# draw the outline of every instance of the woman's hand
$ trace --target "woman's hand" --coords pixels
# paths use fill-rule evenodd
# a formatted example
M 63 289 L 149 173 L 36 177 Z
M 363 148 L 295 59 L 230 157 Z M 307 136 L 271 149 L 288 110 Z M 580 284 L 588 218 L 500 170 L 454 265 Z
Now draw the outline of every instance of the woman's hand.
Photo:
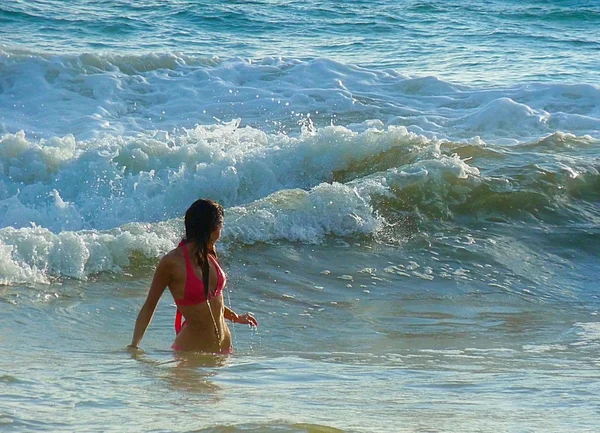
M 243 314 L 241 315 L 237 315 L 237 316 L 234 322 L 236 323 L 243 324 L 247 324 L 253 327 L 258 327 L 258 321 L 250 314 Z

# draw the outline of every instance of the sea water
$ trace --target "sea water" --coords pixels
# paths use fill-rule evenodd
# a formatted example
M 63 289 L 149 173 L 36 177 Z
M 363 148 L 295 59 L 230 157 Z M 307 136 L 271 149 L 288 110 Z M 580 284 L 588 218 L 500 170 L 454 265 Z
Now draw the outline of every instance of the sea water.
M 600 6 L 594 1 L 301 1 L 15 0 L 0 4 L 0 430 L 10 432 L 50 431 L 105 432 L 141 431 L 264 432 L 592 432 L 600 430 L 600 263 Z M 253 312 L 261 325 L 255 330 L 233 324 L 234 355 L 226 357 L 172 353 L 174 302 L 166 292 L 142 343 L 143 353 L 125 350 L 158 259 L 177 245 L 183 234 L 182 214 L 199 196 L 215 199 L 225 207 L 225 227 L 218 248 L 228 279 L 225 302 L 238 312 Z

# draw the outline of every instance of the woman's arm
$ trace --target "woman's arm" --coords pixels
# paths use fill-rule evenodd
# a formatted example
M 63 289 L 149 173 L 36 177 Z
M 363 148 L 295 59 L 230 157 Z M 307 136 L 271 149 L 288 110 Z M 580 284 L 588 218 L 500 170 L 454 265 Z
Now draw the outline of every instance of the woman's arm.
M 231 322 L 236 323 L 236 321 L 239 317 L 234 311 L 229 308 L 230 307 L 225 306 L 224 309 L 224 318 L 231 321 Z
M 258 323 L 256 319 L 250 314 L 239 315 L 229 308 L 225 306 L 224 317 L 234 323 L 247 324 L 251 326 L 257 327 Z
M 141 308 L 136 320 L 131 344 L 127 347 L 134 348 L 138 348 L 148 326 L 151 321 L 159 301 L 170 281 L 171 273 L 170 259 L 165 255 L 160 261 L 155 271 L 153 279 L 145 301 Z

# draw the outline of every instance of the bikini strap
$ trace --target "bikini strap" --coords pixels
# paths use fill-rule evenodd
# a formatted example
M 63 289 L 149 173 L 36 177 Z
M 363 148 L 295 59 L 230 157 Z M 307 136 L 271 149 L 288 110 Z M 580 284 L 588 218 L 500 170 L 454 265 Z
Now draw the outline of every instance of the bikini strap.
M 177 307 L 174 324 L 176 335 L 181 331 L 184 321 L 182 324 L 183 317 L 179 309 Z M 185 240 L 182 239 L 178 245 L 178 247 L 183 246 L 185 260 L 186 262 L 186 271 L 189 273 L 191 266 L 189 258 L 188 250 L 186 245 Z M 185 293 L 184 298 L 185 300 Z M 192 270 L 193 273 L 193 269 Z
M 180 332 L 183 326 L 182 321 L 183 316 L 182 315 L 179 309 L 177 309 L 176 312 L 174 325 L 176 333 L 176 336 Z
M 225 279 L 225 275 L 223 270 L 219 264 L 218 261 L 213 255 L 209 254 L 209 258 L 213 263 L 217 276 L 217 285 L 215 289 L 215 293 L 218 292 L 222 285 L 224 285 Z
M 186 262 L 186 271 L 188 278 L 191 274 L 191 276 L 196 276 L 192 263 L 187 246 L 185 243 L 183 246 L 185 262 Z

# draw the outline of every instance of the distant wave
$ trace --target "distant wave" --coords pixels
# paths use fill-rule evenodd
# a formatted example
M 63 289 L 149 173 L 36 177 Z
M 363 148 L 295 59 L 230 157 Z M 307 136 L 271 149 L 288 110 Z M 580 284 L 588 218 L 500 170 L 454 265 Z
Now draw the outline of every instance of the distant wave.
M 5 48 L 0 53 L 0 132 L 13 133 L 20 131 L 46 138 L 71 134 L 78 139 L 98 138 L 106 134 L 117 136 L 161 130 L 171 132 L 181 128 L 240 120 L 242 124 L 269 132 L 297 134 L 307 121 L 318 127 L 334 124 L 360 131 L 368 121 L 378 121 L 385 125 L 405 126 L 411 131 L 432 138 L 455 140 L 469 140 L 479 136 L 488 143 L 521 143 L 560 131 L 580 135 L 600 136 L 600 87 L 593 84 L 553 84 L 531 83 L 509 87 L 474 88 L 450 83 L 435 77 L 411 77 L 394 70 L 369 69 L 325 59 L 306 60 L 270 57 L 257 60 L 238 58 L 227 59 L 198 57 L 175 53 L 131 55 L 113 54 L 49 55 Z

